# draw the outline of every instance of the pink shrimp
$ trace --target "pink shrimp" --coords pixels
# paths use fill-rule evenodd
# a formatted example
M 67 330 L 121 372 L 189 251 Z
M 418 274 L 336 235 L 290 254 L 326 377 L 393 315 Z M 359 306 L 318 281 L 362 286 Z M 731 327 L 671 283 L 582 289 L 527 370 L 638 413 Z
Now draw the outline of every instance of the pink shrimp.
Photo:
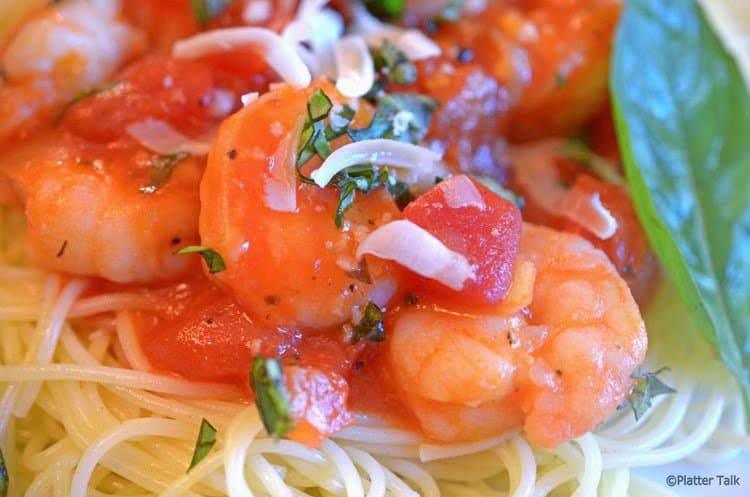
M 603 421 L 627 397 L 634 382 L 631 375 L 644 359 L 647 342 L 644 323 L 628 288 L 604 253 L 576 235 L 525 224 L 517 267 L 534 266 L 533 292 L 525 305 L 506 305 L 489 313 L 478 315 L 426 306 L 403 308 L 394 318 L 388 341 L 388 360 L 403 398 L 430 438 L 445 441 L 476 439 L 523 427 L 531 442 L 551 447 L 587 432 Z M 529 271 L 517 272 L 515 285 L 530 286 Z

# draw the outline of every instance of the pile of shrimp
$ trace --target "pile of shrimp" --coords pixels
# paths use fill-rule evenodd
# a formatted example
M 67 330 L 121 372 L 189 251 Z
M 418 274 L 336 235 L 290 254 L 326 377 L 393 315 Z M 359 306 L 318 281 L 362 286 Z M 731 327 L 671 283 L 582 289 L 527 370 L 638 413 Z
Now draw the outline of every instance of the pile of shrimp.
M 368 284 L 351 279 L 363 259 L 357 249 L 370 234 L 407 216 L 383 188 L 356 196 L 341 229 L 333 223 L 339 198 L 336 188 L 295 182 L 296 205 L 291 212 L 274 208 L 264 199 L 285 174 L 284 168 L 296 150 L 300 122 L 314 88 L 322 88 L 335 104 L 357 108 L 353 127 L 366 127 L 374 112 L 370 101 L 347 99 L 323 78 L 304 89 L 281 83 L 258 54 L 245 50 L 187 60 L 172 57 L 172 44 L 203 30 L 251 24 L 280 32 L 296 15 L 295 1 L 274 0 L 263 16 L 247 16 L 249 2 L 238 0 L 206 26 L 199 26 L 185 1 L 70 0 L 35 11 L 6 39 L 0 53 L 4 74 L 0 87 L 0 201 L 26 212 L 28 261 L 47 270 L 132 285 L 168 284 L 197 271 L 196 259 L 174 253 L 183 246 L 202 245 L 221 253 L 227 269 L 207 277 L 231 295 L 243 311 L 266 327 L 313 331 L 346 328 L 372 301 L 385 310 L 385 341 L 377 345 L 383 375 L 425 435 L 440 442 L 471 440 L 523 428 L 530 441 L 551 448 L 593 429 L 627 398 L 636 381 L 631 377 L 644 359 L 648 339 L 636 300 L 645 301 L 656 266 L 619 175 L 618 155 L 607 116 L 607 77 L 612 33 L 619 14 L 619 2 L 610 0 L 535 0 L 472 2 L 460 20 L 432 25 L 429 35 L 441 50 L 441 55 L 416 62 L 418 78 L 397 90 L 424 94 L 441 102 L 422 145 L 440 153 L 452 179 L 465 178 L 482 194 L 478 205 L 461 206 L 459 223 L 471 227 L 475 209 L 494 202 L 518 218 L 515 246 L 492 248 L 511 255 L 503 274 L 509 284 L 494 301 L 477 306 L 458 290 L 424 291 L 412 305 L 402 304 L 405 293 L 435 285 L 388 258 L 367 254 Z M 209 154 L 181 154 L 167 179 L 154 191 L 143 190 L 153 179 L 155 155 L 130 130 L 148 118 L 164 122 L 191 140 L 215 132 Z M 591 154 L 610 169 L 603 176 L 559 147 L 541 146 L 539 140 L 562 139 L 586 130 Z M 410 1 L 402 22 L 418 28 L 443 8 L 438 2 Z M 546 202 L 535 175 L 559 178 L 559 184 L 574 185 L 554 203 Z M 481 186 L 477 177 L 516 191 L 526 199 L 523 211 Z M 590 226 L 603 211 L 612 224 L 606 235 Z M 345 18 L 352 12 L 348 2 L 332 2 Z M 261 95 L 243 107 L 239 96 L 253 92 Z M 584 204 L 593 198 L 602 208 L 594 212 Z M 456 182 L 436 186 L 446 195 Z

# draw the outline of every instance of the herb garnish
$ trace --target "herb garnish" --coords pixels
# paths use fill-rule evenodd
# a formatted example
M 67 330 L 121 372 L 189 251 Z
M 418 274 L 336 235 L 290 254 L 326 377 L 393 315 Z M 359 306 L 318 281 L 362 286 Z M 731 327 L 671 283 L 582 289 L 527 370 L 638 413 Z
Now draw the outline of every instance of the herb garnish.
M 217 430 L 204 418 L 201 423 L 198 436 L 195 447 L 194 452 L 188 471 L 189 471 L 203 460 L 215 444 Z
M 120 81 L 116 81 L 93 87 L 83 91 L 63 106 L 57 115 L 54 121 L 54 125 L 57 126 L 61 121 L 68 109 L 79 102 L 87 98 L 91 97 L 100 93 L 108 91 L 123 83 Z
M 370 51 L 372 55 L 376 72 L 388 83 L 403 85 L 411 84 L 415 81 L 418 75 L 416 67 L 406 56 L 403 51 L 399 50 L 393 43 L 386 39 L 380 49 L 374 49 Z M 377 82 L 376 80 L 375 88 L 370 90 L 367 95 L 372 95 L 385 85 L 383 81 Z
M 555 84 L 556 88 L 560 88 L 566 85 L 567 81 L 567 77 L 561 72 L 559 71 L 555 73 Z
M 369 301 L 358 324 L 354 326 L 352 336 L 352 343 L 356 343 L 364 339 L 368 339 L 373 342 L 381 342 L 385 340 L 385 332 L 383 324 L 383 313 L 377 305 Z
M 378 109 L 368 127 L 358 130 L 350 130 L 349 126 L 355 114 L 354 110 L 346 104 L 336 113 L 330 98 L 320 89 L 316 89 L 307 104 L 307 116 L 301 132 L 296 165 L 299 179 L 306 184 L 314 184 L 313 180 L 302 173 L 299 169 L 316 154 L 324 160 L 332 153 L 330 141 L 347 133 L 353 141 L 381 138 L 386 138 L 415 143 L 421 140 L 427 132 L 433 111 L 437 106 L 437 102 L 421 95 L 401 93 L 384 95 L 378 99 Z M 371 162 L 350 167 L 338 173 L 331 181 L 331 185 L 339 190 L 339 203 L 336 210 L 335 223 L 338 228 L 342 228 L 344 212 L 350 208 L 353 203 L 356 192 L 369 193 L 383 185 L 395 199 L 401 209 L 414 198 L 407 185 L 389 174 L 388 168 L 377 168 Z
M 566 140 L 562 147 L 562 152 L 570 159 L 587 167 L 599 178 L 608 183 L 620 186 L 625 186 L 625 180 L 617 170 L 617 167 L 609 161 L 593 152 L 583 139 L 573 137 Z
M 472 175 L 472 177 L 484 185 L 494 193 L 503 198 L 516 205 L 520 210 L 524 210 L 525 205 L 525 201 L 524 197 L 506 188 L 494 178 L 488 176 Z
M 7 494 L 9 483 L 9 478 L 6 466 L 3 455 L 0 449 L 0 497 L 5 497 Z
M 339 190 L 339 203 L 336 210 L 335 223 L 338 228 L 343 227 L 343 213 L 352 206 L 357 191 L 366 194 L 373 191 L 380 186 L 384 186 L 399 203 L 399 197 L 403 202 L 406 198 L 410 201 L 413 197 L 406 184 L 391 176 L 387 167 L 378 170 L 372 163 L 365 163 L 356 165 L 343 170 L 336 175 L 331 181 L 331 185 Z
M 660 395 L 676 393 L 676 390 L 662 382 L 657 376 L 670 368 L 664 367 L 656 371 L 643 373 L 637 372 L 630 376 L 639 380 L 635 386 L 629 398 L 618 407 L 619 410 L 628 406 L 632 408 L 636 421 L 640 419 L 652 405 L 652 398 Z
M 611 72 L 614 118 L 633 203 L 654 251 L 673 282 L 702 333 L 743 388 L 746 413 L 750 413 L 750 280 L 750 173 L 750 92 L 737 62 L 726 49 L 697 1 L 630 0 L 625 2 L 615 41 Z
M 313 180 L 301 174 L 300 168 L 317 154 L 324 160 L 332 153 L 329 142 L 334 139 L 344 135 L 348 131 L 348 127 L 355 114 L 354 110 L 347 105 L 343 106 L 340 112 L 332 115 L 333 105 L 330 99 L 319 87 L 314 92 L 307 104 L 307 117 L 303 126 L 297 151 L 297 157 L 296 166 L 299 179 L 308 184 L 314 184 Z M 324 124 L 324 118 L 329 118 L 329 124 Z
M 149 163 L 150 173 L 149 185 L 138 188 L 142 193 L 151 194 L 157 191 L 168 180 L 177 164 L 189 156 L 188 152 L 179 152 L 173 154 L 157 156 L 152 157 Z
M 191 0 L 194 15 L 200 26 L 203 26 L 216 17 L 229 5 L 231 4 L 233 0 Z
M 353 141 L 381 138 L 393 139 L 398 141 L 416 144 L 423 140 L 429 128 L 433 114 L 439 105 L 439 101 L 423 95 L 411 93 L 392 93 L 383 95 L 377 98 L 377 110 L 368 127 L 349 131 L 349 135 Z
M 214 250 L 210 248 L 202 246 L 187 246 L 175 252 L 177 255 L 197 253 L 203 258 L 208 268 L 210 274 L 220 272 L 226 269 L 226 265 L 220 254 Z
M 284 436 L 295 426 L 295 422 L 291 415 L 289 395 L 285 386 L 283 373 L 280 361 L 274 358 L 266 358 L 257 355 L 253 361 L 250 378 L 250 385 L 255 395 L 255 402 L 266 430 L 273 438 L 280 438 Z
M 393 20 L 399 18 L 403 13 L 406 4 L 405 0 L 363 0 L 364 5 L 369 12 L 380 19 L 389 20 Z

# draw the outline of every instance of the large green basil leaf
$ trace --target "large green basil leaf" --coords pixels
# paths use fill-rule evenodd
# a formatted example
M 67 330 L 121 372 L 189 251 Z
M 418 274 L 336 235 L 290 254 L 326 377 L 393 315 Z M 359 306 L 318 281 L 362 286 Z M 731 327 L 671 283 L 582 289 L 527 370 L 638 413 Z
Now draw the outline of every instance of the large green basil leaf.
M 611 78 L 616 123 L 628 180 L 637 211 L 655 250 L 705 337 L 715 346 L 728 369 L 741 382 L 747 401 L 750 390 L 750 94 L 733 59 L 728 55 L 698 6 L 691 0 L 627 0 L 616 39 Z

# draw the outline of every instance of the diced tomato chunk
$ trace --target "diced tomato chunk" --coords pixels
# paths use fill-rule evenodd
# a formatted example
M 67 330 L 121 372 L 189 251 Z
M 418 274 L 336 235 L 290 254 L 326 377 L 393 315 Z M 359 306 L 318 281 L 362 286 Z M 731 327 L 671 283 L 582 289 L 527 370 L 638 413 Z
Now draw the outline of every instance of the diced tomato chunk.
M 190 380 L 234 383 L 252 399 L 253 395 L 249 382 L 251 365 L 255 356 L 282 358 L 292 411 L 297 426 L 287 436 L 292 439 L 316 447 L 323 439 L 353 423 L 353 418 L 347 407 L 349 388 L 346 378 L 361 347 L 344 341 L 341 335 L 329 331 L 313 333 L 264 325 L 249 318 L 231 295 L 212 284 L 206 277 L 199 273 L 195 279 L 166 289 L 154 290 L 154 308 L 147 311 L 135 311 L 132 315 L 142 352 L 155 370 L 175 373 Z
M 289 353 L 296 354 L 301 338 L 301 333 L 289 330 L 272 328 L 253 322 L 237 304 L 232 296 L 213 286 L 202 277 L 189 285 L 187 295 L 168 295 L 180 312 L 140 312 L 135 315 L 136 328 L 140 331 L 140 344 L 144 354 L 156 369 L 176 373 L 186 378 L 202 381 L 215 381 L 235 383 L 244 389 L 248 382 L 250 366 L 255 355 L 277 357 Z M 165 303 L 165 308 L 172 311 Z
M 115 79 L 118 83 L 112 89 L 82 100 L 66 110 L 64 122 L 79 136 L 93 141 L 102 142 L 117 140 L 125 134 L 125 129 L 129 124 L 149 118 L 165 121 L 184 133 L 193 134 L 202 132 L 206 123 L 211 121 L 211 104 L 214 97 L 215 82 L 210 66 L 192 61 L 177 61 L 161 55 L 154 55 L 143 59 L 125 69 Z
M 329 372 L 325 373 L 315 367 L 285 366 L 286 382 L 291 401 L 291 413 L 296 423 L 295 428 L 288 434 L 288 438 L 312 447 L 318 446 L 323 440 L 338 431 L 352 424 L 355 420 L 346 407 L 349 393 L 349 385 L 343 377 L 335 373 Z
M 474 277 L 466 281 L 462 290 L 453 295 L 465 303 L 496 304 L 504 299 L 511 285 L 515 260 L 518 254 L 522 225 L 521 212 L 515 205 L 494 193 L 478 182 L 460 174 L 442 182 L 407 206 L 403 213 L 406 218 L 429 232 L 450 249 L 464 256 L 474 269 Z M 448 289 L 436 281 L 418 279 L 420 288 L 445 294 Z
M 617 229 L 614 235 L 604 240 L 599 239 L 583 226 L 564 218 L 560 222 L 560 229 L 581 235 L 606 253 L 621 275 L 627 282 L 635 298 L 641 303 L 646 302 L 655 286 L 651 284 L 658 273 L 658 264 L 654 255 L 649 246 L 648 240 L 639 221 L 629 194 L 625 188 L 607 183 L 586 174 L 579 174 L 576 178 L 574 186 L 581 191 L 591 193 L 598 193 L 602 204 L 617 221 Z

